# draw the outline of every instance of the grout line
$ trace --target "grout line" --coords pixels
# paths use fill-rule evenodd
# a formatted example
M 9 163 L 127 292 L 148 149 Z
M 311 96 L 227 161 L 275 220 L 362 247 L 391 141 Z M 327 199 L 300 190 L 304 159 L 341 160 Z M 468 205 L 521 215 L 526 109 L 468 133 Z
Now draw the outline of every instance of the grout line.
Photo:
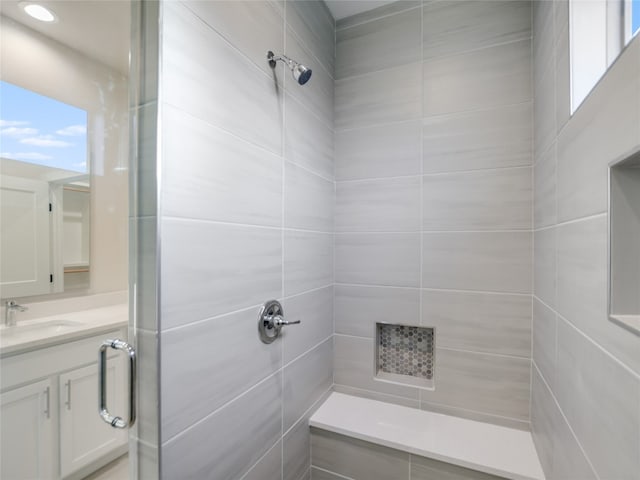
M 422 14 L 422 5 L 418 6 L 408 7 L 407 8 L 395 11 L 368 19 L 365 19 L 349 25 L 338 27 L 336 23 L 336 32 L 347 30 L 354 27 L 365 25 L 365 24 L 388 18 L 397 15 L 405 13 L 411 10 L 416 10 L 420 8 Z M 362 14 L 355 14 L 340 20 L 357 16 Z M 370 13 L 371 11 L 361 12 L 363 13 Z
M 335 232 L 328 231 L 286 227 L 282 226 L 282 221 L 280 225 L 267 225 L 249 224 L 215 220 L 195 218 L 165 215 L 162 219 L 167 220 L 183 222 L 187 222 L 204 223 L 212 225 L 215 225 L 244 228 L 253 228 L 271 230 L 280 232 L 281 231 L 299 232 L 308 233 L 314 233 L 324 235 L 333 235 Z M 282 211 L 284 211 L 284 204 L 282 207 Z M 283 190 L 284 188 L 284 181 L 283 183 Z
M 464 110 L 459 110 L 451 112 L 432 114 L 421 117 L 414 117 L 407 119 L 368 124 L 362 126 L 337 128 L 334 126 L 335 133 L 347 133 L 353 131 L 357 131 L 370 129 L 378 127 L 382 127 L 413 123 L 419 122 L 424 124 L 425 120 L 430 120 L 442 118 L 453 117 L 477 113 L 482 113 L 491 111 L 511 109 L 517 107 L 529 106 L 533 107 L 532 99 L 527 101 L 511 103 L 497 106 L 473 108 Z M 411 65 L 413 62 L 406 65 Z
M 211 321 L 217 320 L 226 316 L 249 311 L 254 309 L 257 311 L 262 306 L 261 302 L 260 304 L 255 304 L 230 311 L 228 311 L 206 318 L 197 320 L 181 325 L 174 326 L 161 331 L 162 334 L 167 333 Z M 304 295 L 314 293 L 332 286 L 332 284 L 327 284 L 322 286 L 307 290 L 303 292 L 294 294 L 289 296 L 281 296 L 280 298 L 283 302 L 290 299 Z M 145 332 L 152 333 L 161 333 L 145 330 Z
M 441 347 L 436 347 L 436 350 L 442 350 L 454 352 L 465 353 L 469 353 L 477 355 L 491 356 L 511 359 L 516 360 L 523 360 L 528 361 L 532 360 L 530 356 L 522 356 L 500 353 L 488 352 L 476 350 L 471 350 L 451 347 L 443 346 Z M 366 337 L 357 335 L 341 333 L 336 333 L 335 336 L 351 338 L 361 340 L 368 340 L 373 342 L 375 340 L 374 337 Z
M 424 230 L 384 231 L 383 230 L 377 231 L 364 230 L 356 231 L 339 231 L 335 232 L 335 235 L 369 235 L 373 234 L 388 235 L 400 235 L 423 234 L 491 234 L 514 233 L 533 233 L 531 229 L 521 228 L 523 229 L 507 229 L 499 230 L 501 229 L 479 230 Z
M 273 445 L 252 465 L 251 466 L 241 478 L 240 476 L 240 480 L 244 480 L 258 464 L 259 463 L 275 448 L 279 445 L 278 444 L 282 441 L 282 438 L 279 438 Z
M 349 480 L 354 480 L 353 478 L 344 476 L 340 474 L 335 473 L 335 472 L 324 469 L 314 465 L 311 465 L 312 469 L 314 469 L 327 473 L 340 479 Z
M 457 170 L 442 172 L 435 172 L 423 173 L 424 162 L 422 162 L 420 174 L 379 177 L 361 178 L 355 179 L 337 180 L 336 183 L 340 184 L 344 184 L 374 182 L 386 182 L 396 180 L 419 178 L 443 176 L 450 175 L 460 175 L 476 173 L 492 173 L 498 171 L 522 169 L 529 169 L 533 171 L 533 165 L 529 164 L 525 165 L 479 168 L 475 169 Z M 421 156 L 423 157 L 424 142 L 421 142 Z
M 440 413 L 446 415 L 457 416 L 450 413 L 444 413 L 438 412 L 424 408 L 422 408 L 422 404 L 428 405 L 432 405 L 436 407 L 444 407 L 450 411 L 456 411 L 467 412 L 471 414 L 476 414 L 480 416 L 505 420 L 512 424 L 526 425 L 530 425 L 529 421 L 513 417 L 509 417 L 465 408 L 434 402 L 422 400 L 420 409 L 430 411 L 434 413 Z M 492 424 L 495 425 L 504 427 L 506 426 L 501 424 Z M 478 421 L 483 421 L 487 424 L 486 420 L 475 420 Z M 505 427 L 507 428 L 515 428 L 513 427 Z
M 282 96 L 282 115 L 281 138 L 282 158 L 281 171 L 282 175 L 281 206 L 281 290 L 281 297 L 284 297 L 285 291 L 285 225 L 286 173 L 285 142 L 285 134 L 287 125 L 286 120 L 286 107 L 287 97 L 285 84 L 284 93 Z M 280 473 L 281 480 L 284 480 L 284 393 L 285 389 L 284 370 L 284 357 L 285 353 L 284 340 L 280 342 L 280 368 L 281 372 L 280 409 L 280 440 L 281 444 Z M 283 51 L 286 52 L 287 48 L 287 1 L 283 6 Z M 282 83 L 286 82 L 286 72 Z
M 295 363 L 303 357 L 310 353 L 317 348 L 321 346 L 333 337 L 333 334 L 330 334 L 330 335 L 326 337 L 319 342 L 315 344 L 307 350 L 297 356 L 296 357 L 285 364 L 284 363 L 282 368 L 283 370 Z
M 462 293 L 477 294 L 500 295 L 505 295 L 525 297 L 531 297 L 531 293 L 518 293 L 510 292 L 492 291 L 472 290 L 450 289 L 443 288 L 421 287 L 401 286 L 383 285 L 346 283 L 337 282 L 334 286 L 373 288 L 383 288 L 407 290 L 428 291 Z
M 534 233 L 542 231 L 549 230 L 555 228 L 582 222 L 607 216 L 607 211 L 599 213 L 593 214 L 578 218 L 569 220 L 538 228 L 534 229 Z
M 424 130 L 421 135 L 420 150 L 420 167 L 421 181 L 419 182 L 420 196 L 420 215 L 419 219 L 420 223 L 420 230 L 424 230 L 424 151 Z M 422 289 L 424 281 L 424 235 L 420 234 L 420 249 L 419 253 L 420 269 L 419 276 L 420 288 Z M 420 8 L 421 22 L 421 58 L 424 58 L 424 2 L 421 2 Z M 421 71 L 421 117 L 424 118 L 424 99 L 425 101 L 424 86 L 425 79 L 424 76 L 424 61 L 423 59 Z M 436 365 L 435 359 L 436 333 L 433 329 L 433 344 L 434 350 L 432 355 L 433 365 L 432 385 L 435 387 L 436 379 L 435 371 Z M 423 299 L 424 295 L 419 294 L 419 314 L 418 321 L 419 325 L 423 325 Z M 380 360 L 376 359 L 376 363 Z

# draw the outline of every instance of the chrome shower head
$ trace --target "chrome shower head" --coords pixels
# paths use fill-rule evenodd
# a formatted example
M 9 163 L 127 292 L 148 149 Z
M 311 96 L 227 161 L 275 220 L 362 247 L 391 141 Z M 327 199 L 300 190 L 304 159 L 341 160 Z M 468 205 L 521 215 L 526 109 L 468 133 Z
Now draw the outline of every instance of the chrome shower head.
M 295 61 L 284 55 L 275 55 L 272 51 L 268 51 L 267 57 L 272 68 L 275 68 L 277 61 L 283 61 L 290 69 L 294 78 L 298 83 L 298 84 L 303 85 L 308 82 L 312 74 L 312 70 L 305 66 Z

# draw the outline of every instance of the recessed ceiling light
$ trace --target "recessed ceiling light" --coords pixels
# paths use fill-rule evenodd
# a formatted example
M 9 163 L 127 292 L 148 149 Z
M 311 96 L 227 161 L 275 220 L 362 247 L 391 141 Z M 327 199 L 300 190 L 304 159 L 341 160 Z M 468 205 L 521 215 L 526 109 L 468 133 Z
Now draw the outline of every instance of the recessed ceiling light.
M 19 5 L 28 15 L 40 21 L 49 23 L 54 22 L 58 19 L 52 11 L 45 7 L 39 4 L 26 2 L 20 2 Z

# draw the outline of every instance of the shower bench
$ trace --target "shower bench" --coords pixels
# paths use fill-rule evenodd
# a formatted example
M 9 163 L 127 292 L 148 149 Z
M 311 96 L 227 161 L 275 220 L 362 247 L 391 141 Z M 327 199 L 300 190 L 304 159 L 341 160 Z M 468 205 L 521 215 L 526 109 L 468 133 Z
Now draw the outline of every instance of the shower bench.
M 312 469 L 312 480 L 426 480 L 436 478 L 463 480 L 486 480 L 504 478 L 516 480 L 544 480 L 544 475 L 529 432 L 406 407 L 333 392 L 310 418 Z

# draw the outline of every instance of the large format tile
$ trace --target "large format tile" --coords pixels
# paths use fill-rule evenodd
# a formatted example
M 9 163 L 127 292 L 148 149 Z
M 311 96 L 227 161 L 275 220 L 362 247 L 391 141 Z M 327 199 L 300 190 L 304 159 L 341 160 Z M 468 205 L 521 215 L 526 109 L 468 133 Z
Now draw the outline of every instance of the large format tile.
M 577 441 L 550 392 L 535 368 L 533 369 L 532 390 L 531 426 L 532 436 L 547 480 L 596 480 L 597 478 Z
M 336 183 L 335 227 L 337 232 L 382 231 L 403 232 L 420 230 L 420 208 L 421 182 L 419 177 L 405 177 L 402 178 L 340 182 Z
M 531 100 L 531 66 L 530 55 L 531 41 L 525 40 L 458 55 L 427 60 L 424 64 L 424 92 L 423 99 L 424 105 L 423 114 L 429 116 L 526 102 Z
M 334 384 L 342 385 L 406 398 L 416 400 L 418 399 L 418 389 L 413 387 L 405 386 L 382 381 L 374 380 L 374 339 L 355 337 L 340 335 L 334 335 Z
M 313 55 L 319 59 L 327 70 L 333 75 L 333 71 L 335 62 L 335 23 L 331 14 L 327 6 L 322 1 L 316 0 L 314 1 L 286 1 L 285 4 L 287 22 L 303 42 L 308 49 L 312 50 Z
M 135 345 L 137 361 L 138 376 L 136 398 L 138 407 L 137 416 L 137 428 L 136 435 L 138 439 L 151 445 L 158 445 L 160 440 L 158 420 L 160 400 L 159 402 L 160 391 L 158 387 L 159 353 L 159 343 L 157 333 L 138 329 L 135 333 Z M 129 339 L 134 340 L 134 334 L 129 334 Z
M 420 233 L 345 233 L 336 235 L 335 248 L 335 279 L 337 283 L 367 284 L 374 285 L 416 287 L 420 287 Z
M 311 452 L 310 429 L 307 418 L 302 418 L 283 436 L 283 480 L 300 480 L 309 470 L 311 466 Z
M 184 6 L 173 1 L 164 6 L 163 25 L 163 92 L 165 101 L 202 119 L 279 154 L 281 153 L 282 95 L 272 77 L 268 75 L 229 45 L 220 35 Z M 220 65 L 224 65 L 225 75 L 219 75 Z
M 282 461 L 283 443 L 279 441 L 261 458 L 241 480 L 282 480 Z
M 555 11 L 554 2 L 542 1 L 532 1 L 533 50 L 533 59 L 537 69 L 541 69 L 553 59 L 555 38 L 554 37 L 555 24 L 554 19 Z
M 558 221 L 564 221 L 604 212 L 607 208 L 608 178 L 608 164 L 636 146 L 639 140 L 638 125 L 640 121 L 640 87 L 629 79 L 640 77 L 640 42 L 634 41 L 627 47 L 571 118 L 558 137 L 557 166 Z
M 421 63 L 413 64 L 360 76 L 356 79 L 352 78 L 336 81 L 335 86 L 335 98 L 334 109 L 336 129 L 356 128 L 385 123 L 403 121 L 420 118 L 421 114 L 422 80 Z
M 414 175 L 421 174 L 421 125 L 420 120 L 411 121 L 344 131 L 336 132 L 335 137 L 335 180 L 349 180 Z
M 555 307 L 556 303 L 556 277 L 557 262 L 556 227 L 553 227 L 540 230 L 534 232 L 534 294 L 541 300 L 551 307 Z
M 339 79 L 416 62 L 421 59 L 421 38 L 422 26 L 419 10 L 411 10 L 336 31 L 336 79 Z
M 534 362 L 547 383 L 553 389 L 555 384 L 557 349 L 556 326 L 556 313 L 550 309 L 534 297 L 533 302 L 533 350 L 532 354 Z
M 285 230 L 284 235 L 284 295 L 288 296 L 333 284 L 333 266 L 334 260 L 333 234 Z
M 556 440 L 554 432 L 559 422 L 564 422 L 551 394 L 535 366 L 532 370 L 531 415 L 531 432 L 533 441 L 542 467 L 546 477 L 549 479 L 553 470 L 554 456 L 554 447 Z
M 497 294 L 436 290 L 422 290 L 422 325 L 436 327 L 435 341 L 437 346 L 463 350 L 529 357 L 531 352 L 531 297 L 523 295 Z
M 171 134 L 163 137 L 163 166 L 162 210 L 164 215 L 235 223 L 280 226 L 282 214 L 282 158 L 170 106 L 166 106 L 163 116 L 164 126 Z
M 638 337 L 632 333 L 609 320 L 607 313 L 607 215 L 600 215 L 589 219 L 562 225 L 557 228 L 557 310 L 559 314 L 574 324 L 601 345 L 618 359 L 640 375 L 640 355 L 638 355 Z
M 534 132 L 534 154 L 537 159 L 541 154 L 547 150 L 556 136 L 557 129 L 555 123 L 556 119 L 555 100 L 555 61 L 552 56 L 544 64 L 540 65 L 536 64 L 536 69 L 534 72 Z
M 532 195 L 531 186 L 531 167 L 430 175 L 423 176 L 423 215 L 422 230 L 427 231 L 480 230 L 510 230 L 531 228 Z
M 311 441 L 312 455 L 312 462 L 314 466 L 357 480 L 378 480 L 401 479 L 409 478 L 409 463 L 410 455 L 407 453 L 318 429 L 312 429 Z
M 537 158 L 534 168 L 534 224 L 536 228 L 552 225 L 556 223 L 557 217 L 556 206 L 557 208 L 556 193 L 556 145 L 555 141 L 541 156 Z
M 277 53 L 282 53 L 284 46 L 283 20 L 282 13 L 274 2 L 264 1 L 260 2 L 219 0 L 214 2 L 197 0 L 186 3 L 187 7 L 214 29 L 243 54 L 269 75 L 271 75 L 271 69 L 267 60 L 267 50 L 271 50 Z
M 282 267 L 282 235 L 280 229 L 241 226 L 175 219 L 163 219 L 161 227 L 162 235 L 162 276 L 161 280 L 162 300 L 162 328 L 167 329 L 262 303 L 267 299 L 281 297 Z
M 284 378 L 283 405 L 283 427 L 285 431 L 292 427 L 317 400 L 320 396 L 330 388 L 333 382 L 333 339 L 330 338 L 323 343 L 286 366 L 283 371 Z
M 426 117 L 423 121 L 423 173 L 431 173 L 510 167 L 530 165 L 532 161 L 531 145 L 532 141 L 532 102 L 475 111 Z
M 281 303 L 285 313 L 285 318 L 289 320 L 301 320 L 301 324 L 283 330 L 281 334 L 284 363 L 287 363 L 327 338 L 333 333 L 333 285 L 324 288 L 285 298 Z
M 282 379 L 279 373 L 262 382 L 234 401 L 163 445 L 161 458 L 163 477 L 174 479 L 183 478 L 221 480 L 231 480 L 239 478 L 253 466 L 282 436 L 281 424 Z
M 332 232 L 334 220 L 334 198 L 335 194 L 334 183 L 310 172 L 290 162 L 285 162 L 284 212 L 284 228 L 293 228 Z M 267 188 L 274 188 L 274 185 L 267 184 Z
M 570 101 L 570 72 L 569 49 L 569 28 L 567 22 L 560 31 L 556 31 L 557 42 L 556 45 L 556 66 L 555 70 L 556 98 L 556 127 L 559 133 L 570 117 L 571 112 Z M 568 12 L 568 0 L 561 0 L 553 3 L 558 4 L 564 4 Z
M 317 116 L 317 112 L 304 106 L 287 93 L 285 99 L 285 114 L 284 151 L 285 159 L 302 166 L 328 179 L 334 179 L 334 140 L 332 130 Z
M 333 390 L 329 389 L 320 396 L 316 400 L 312 407 L 306 411 L 303 417 L 283 435 L 283 480 L 307 480 L 310 478 L 311 456 L 311 433 L 309 423 L 309 419 L 331 394 Z
M 282 365 L 282 349 L 265 344 L 260 340 L 256 327 L 258 308 L 253 308 L 165 332 L 160 336 L 163 359 L 161 372 L 162 394 L 163 434 L 167 440 L 222 406 L 263 379 L 280 369 Z
M 420 319 L 420 293 L 418 289 L 412 288 L 400 288 L 365 286 L 336 285 L 334 298 L 335 318 L 335 332 L 341 334 L 374 338 L 375 322 L 417 325 Z
M 333 112 L 334 90 L 334 81 L 331 75 L 313 56 L 308 48 L 299 42 L 297 37 L 293 33 L 289 27 L 287 31 L 285 54 L 291 58 L 301 63 L 312 70 L 312 77 L 304 86 L 299 85 L 287 68 L 285 72 L 284 82 L 287 93 L 291 95 L 299 102 L 317 115 L 328 127 L 333 128 L 334 116 Z M 314 3 L 312 2 L 293 2 L 297 3 Z
M 530 375 L 531 361 L 527 358 L 521 358 L 444 349 L 436 347 L 434 367 L 434 380 L 435 390 L 420 390 L 421 401 L 451 406 L 498 416 L 527 421 L 529 420 Z
M 423 233 L 423 287 L 430 288 L 468 290 L 515 293 L 531 293 L 532 254 L 532 234 L 527 232 L 467 232 L 463 233 Z
M 622 367 L 609 356 L 593 344 L 565 321 L 559 321 L 558 326 L 558 349 L 556 393 L 559 403 L 575 433 L 600 478 L 625 480 L 637 478 L 637 474 L 640 470 L 640 410 L 640 379 Z
M 501 1 L 447 1 L 425 3 L 423 10 L 423 46 L 424 58 L 450 55 L 467 51 L 529 38 L 531 37 L 531 3 L 524 1 L 507 2 Z
M 427 458 L 415 455 L 411 455 L 411 465 L 410 480 L 500 480 L 503 478 L 492 475 Z

